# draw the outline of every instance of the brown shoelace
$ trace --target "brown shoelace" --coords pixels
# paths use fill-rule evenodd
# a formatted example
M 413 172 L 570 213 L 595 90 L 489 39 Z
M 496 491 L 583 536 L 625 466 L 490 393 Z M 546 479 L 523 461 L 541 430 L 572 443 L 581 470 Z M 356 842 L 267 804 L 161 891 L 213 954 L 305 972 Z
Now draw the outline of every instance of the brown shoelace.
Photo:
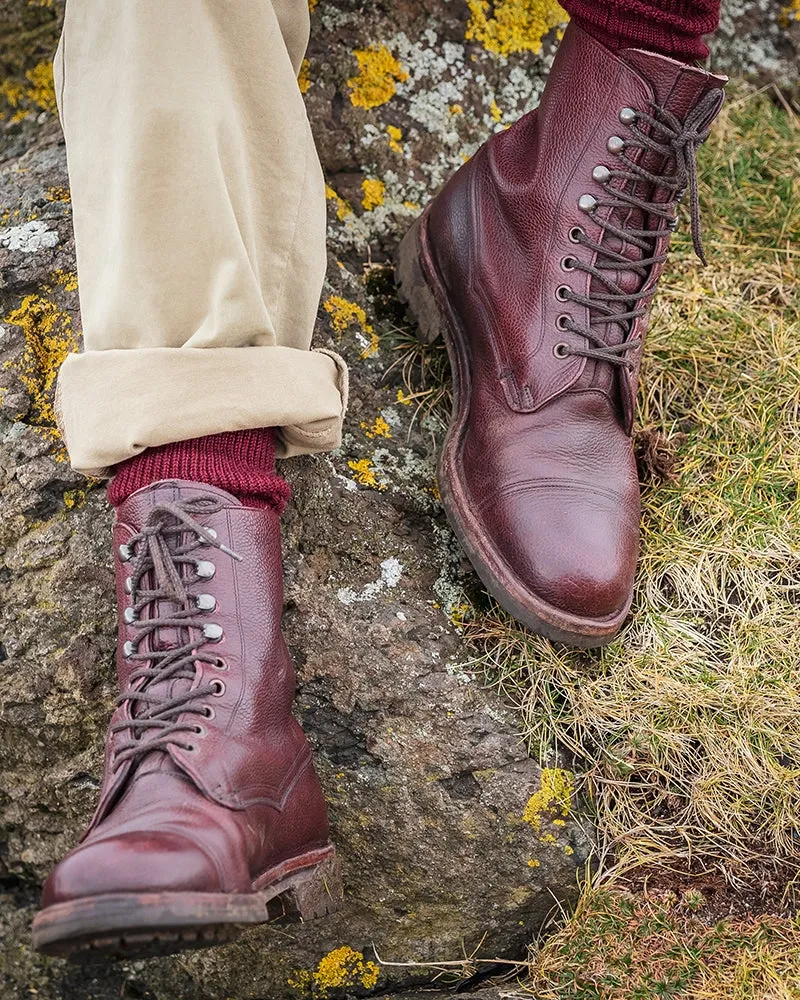
M 192 689 L 198 661 L 216 665 L 219 659 L 203 648 L 208 640 L 208 620 L 202 617 L 202 609 L 197 601 L 203 597 L 192 590 L 209 577 L 197 571 L 214 565 L 197 559 L 199 549 L 209 545 L 240 561 L 239 556 L 217 540 L 216 533 L 200 524 L 194 517 L 216 512 L 222 506 L 212 498 L 199 498 L 181 503 L 161 503 L 153 507 L 141 531 L 124 546 L 126 561 L 131 561 L 130 594 L 131 603 L 125 614 L 130 625 L 137 630 L 137 642 L 125 651 L 127 660 L 141 664 L 132 671 L 128 688 L 120 695 L 116 704 L 130 703 L 130 719 L 112 724 L 112 732 L 129 732 L 131 737 L 116 746 L 115 765 L 173 745 L 191 752 L 195 748 L 190 738 L 203 732 L 199 723 L 185 716 L 207 716 L 201 700 L 218 693 L 217 681 Z M 161 644 L 163 629 L 173 630 L 179 639 L 178 645 Z M 154 686 L 163 684 L 162 691 L 153 691 Z M 152 617 L 141 617 L 150 608 Z M 150 647 L 139 651 L 143 644 Z
M 623 142 L 618 152 L 624 168 L 608 170 L 605 179 L 600 182 L 610 197 L 596 200 L 588 211 L 593 217 L 598 209 L 609 209 L 608 218 L 595 218 L 603 233 L 596 244 L 578 226 L 573 240 L 599 255 L 592 266 L 573 257 L 571 269 L 586 272 L 606 289 L 581 295 L 568 288 L 561 301 L 573 301 L 590 309 L 589 327 L 583 326 L 568 318 L 562 328 L 584 337 L 591 346 L 560 345 L 559 356 L 577 355 L 632 370 L 634 365 L 627 355 L 641 346 L 641 339 L 628 339 L 635 320 L 647 314 L 646 300 L 654 290 L 646 287 L 651 268 L 666 261 L 667 253 L 656 254 L 656 246 L 665 229 L 636 228 L 615 224 L 611 219 L 630 209 L 640 209 L 645 220 L 664 219 L 668 230 L 674 229 L 677 219 L 677 206 L 688 187 L 690 195 L 691 228 L 693 247 L 701 262 L 706 263 L 701 234 L 696 165 L 697 149 L 710 134 L 710 125 L 722 100 L 722 90 L 711 90 L 701 99 L 683 122 L 667 109 L 651 104 L 652 113 L 637 111 L 629 127 L 633 137 Z M 665 159 L 664 170 L 655 174 L 636 162 L 626 153 L 628 149 L 648 151 Z M 627 292 L 606 272 L 619 270 L 634 271 L 641 279 L 638 292 Z M 611 344 L 591 328 L 619 324 L 624 334 L 620 343 Z M 652 188 L 651 199 L 661 188 L 670 196 L 665 203 L 637 197 L 636 188 L 641 182 Z M 641 251 L 639 259 L 632 260 L 622 252 L 627 244 Z M 616 251 L 603 242 L 607 234 L 621 241 L 621 249 Z M 614 180 L 626 182 L 622 187 L 611 187 Z

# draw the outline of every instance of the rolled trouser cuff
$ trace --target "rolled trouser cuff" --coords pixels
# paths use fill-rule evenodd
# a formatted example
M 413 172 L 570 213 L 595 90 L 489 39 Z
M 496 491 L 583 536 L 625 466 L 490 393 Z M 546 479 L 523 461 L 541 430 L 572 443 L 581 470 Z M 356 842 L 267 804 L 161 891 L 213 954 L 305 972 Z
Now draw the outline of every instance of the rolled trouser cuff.
M 281 457 L 334 450 L 339 444 L 349 388 L 346 364 L 337 354 L 325 350 L 309 351 L 280 346 L 228 348 L 157 348 L 93 351 L 68 356 L 59 373 L 56 400 L 57 420 L 74 469 L 87 475 L 108 476 L 112 467 L 148 448 L 218 433 L 264 427 L 276 427 L 276 454 Z

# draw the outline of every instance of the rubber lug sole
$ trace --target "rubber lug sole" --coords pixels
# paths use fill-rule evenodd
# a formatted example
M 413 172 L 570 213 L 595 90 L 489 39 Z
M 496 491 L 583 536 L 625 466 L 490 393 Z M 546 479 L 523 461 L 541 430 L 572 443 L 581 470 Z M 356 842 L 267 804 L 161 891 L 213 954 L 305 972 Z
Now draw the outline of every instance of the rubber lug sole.
M 163 955 L 226 943 L 240 936 L 246 926 L 275 921 L 307 921 L 335 912 L 343 897 L 340 864 L 333 847 L 290 860 L 263 876 L 254 884 L 267 883 L 256 891 L 245 894 L 202 893 L 120 893 L 81 898 L 47 907 L 33 921 L 33 946 L 45 954 L 83 963 Z

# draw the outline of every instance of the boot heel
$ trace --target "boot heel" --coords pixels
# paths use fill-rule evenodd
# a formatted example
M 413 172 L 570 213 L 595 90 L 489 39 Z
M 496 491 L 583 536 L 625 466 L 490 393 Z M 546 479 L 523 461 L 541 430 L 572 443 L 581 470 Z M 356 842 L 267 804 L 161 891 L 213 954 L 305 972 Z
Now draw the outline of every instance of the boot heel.
M 333 913 L 337 910 L 343 900 L 343 887 L 340 861 L 334 852 L 315 866 L 298 872 L 288 878 L 279 896 L 269 902 L 270 919 L 281 919 L 307 921 Z
M 420 242 L 421 218 L 418 218 L 400 243 L 395 260 L 396 265 L 395 280 L 399 297 L 405 306 L 411 320 L 417 326 L 419 341 L 429 345 L 442 336 L 443 319 L 432 291 L 427 282 L 420 261 Z

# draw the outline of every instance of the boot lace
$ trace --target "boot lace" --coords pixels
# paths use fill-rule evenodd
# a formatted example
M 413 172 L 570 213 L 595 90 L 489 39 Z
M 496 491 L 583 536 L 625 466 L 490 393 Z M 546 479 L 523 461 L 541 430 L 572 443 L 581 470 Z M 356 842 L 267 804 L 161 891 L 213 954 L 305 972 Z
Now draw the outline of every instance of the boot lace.
M 634 322 L 648 312 L 645 300 L 654 292 L 646 283 L 652 268 L 665 262 L 668 253 L 656 253 L 657 244 L 665 228 L 636 228 L 612 221 L 631 209 L 641 210 L 645 224 L 652 219 L 665 219 L 667 230 L 675 230 L 678 204 L 688 187 L 690 195 L 691 232 L 694 251 L 705 265 L 706 259 L 702 241 L 696 163 L 697 150 L 710 134 L 710 125 L 722 100 L 721 90 L 711 90 L 695 106 L 683 122 L 668 110 L 651 102 L 649 112 L 624 108 L 619 118 L 630 127 L 631 138 L 623 140 L 615 136 L 609 141 L 609 150 L 619 156 L 622 166 L 618 170 L 597 166 L 592 176 L 602 185 L 608 197 L 598 199 L 586 194 L 579 201 L 581 209 L 594 217 L 598 209 L 610 209 L 608 216 L 595 218 L 603 232 L 598 242 L 591 241 L 581 227 L 574 227 L 569 238 L 598 255 L 593 265 L 569 256 L 563 262 L 564 269 L 586 272 L 602 287 L 583 296 L 564 285 L 558 292 L 560 301 L 573 301 L 590 309 L 588 326 L 583 326 L 566 315 L 559 318 L 559 328 L 583 336 L 590 346 L 582 347 L 564 343 L 556 345 L 557 357 L 577 355 L 633 371 L 634 363 L 629 356 L 641 347 L 641 338 L 629 339 Z M 632 159 L 627 150 L 642 150 L 665 158 L 664 169 L 656 173 Z M 641 279 L 637 291 L 625 291 L 609 272 L 634 271 Z M 610 343 L 593 329 L 618 324 L 624 333 L 620 343 Z M 627 246 L 634 246 L 641 256 L 633 260 L 623 252 Z M 650 190 L 651 198 L 639 197 L 636 192 L 641 183 Z M 613 249 L 606 240 L 607 235 L 621 242 L 620 250 Z M 660 188 L 668 193 L 667 201 L 653 200 Z M 624 182 L 622 186 L 611 186 L 615 180 Z
M 132 563 L 129 589 L 131 601 L 124 618 L 137 631 L 136 643 L 127 643 L 123 653 L 129 661 L 139 664 L 131 673 L 128 688 L 118 697 L 117 705 L 130 704 L 130 719 L 112 724 L 112 733 L 129 732 L 129 738 L 117 744 L 114 766 L 172 745 L 190 752 L 196 748 L 190 737 L 203 735 L 203 727 L 189 716 L 209 716 L 209 710 L 200 703 L 208 696 L 220 695 L 220 680 L 192 689 L 198 662 L 219 666 L 219 659 L 202 646 L 223 637 L 221 627 L 203 619 L 203 614 L 217 606 L 212 597 L 194 592 L 195 587 L 214 573 L 213 563 L 197 558 L 199 549 L 210 545 L 238 561 L 242 558 L 217 540 L 216 533 L 194 519 L 220 509 L 221 504 L 210 498 L 199 498 L 179 503 L 161 503 L 154 506 L 140 532 L 119 550 L 123 561 Z M 162 643 L 162 629 L 174 630 L 179 639 L 177 644 Z M 140 617 L 150 607 L 151 617 Z M 149 638 L 147 650 L 138 649 Z

